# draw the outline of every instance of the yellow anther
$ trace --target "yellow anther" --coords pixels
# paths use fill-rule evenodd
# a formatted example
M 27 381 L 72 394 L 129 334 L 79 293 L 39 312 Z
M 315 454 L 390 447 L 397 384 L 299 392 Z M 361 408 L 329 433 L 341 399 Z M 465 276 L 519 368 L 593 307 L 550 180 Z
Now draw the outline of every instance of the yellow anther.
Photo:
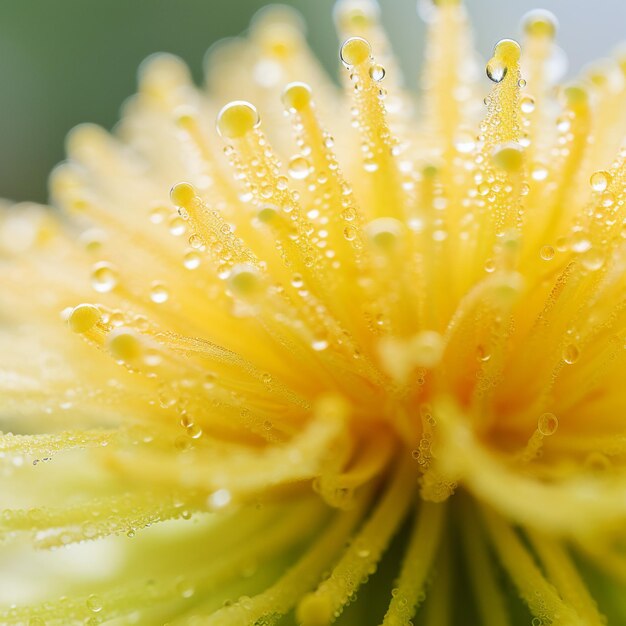
M 371 221 L 366 227 L 366 233 L 373 244 L 379 249 L 383 251 L 388 252 L 395 248 L 404 231 L 404 224 L 395 218 L 383 217 Z
M 558 28 L 558 21 L 556 17 L 552 12 L 542 9 L 536 9 L 527 13 L 522 19 L 522 26 L 526 35 L 536 37 L 542 37 L 554 39 Z
M 565 87 L 562 92 L 566 108 L 576 112 L 582 110 L 587 109 L 589 104 L 589 94 L 586 88 L 582 85 L 577 84 L 573 84 Z
M 68 323 L 72 331 L 79 333 L 86 333 L 100 321 L 101 315 L 100 310 L 95 306 L 91 304 L 80 304 L 72 310 L 68 319 Z
M 502 61 L 506 66 L 516 64 L 519 62 L 521 52 L 520 45 L 515 40 L 509 39 L 501 39 L 496 45 L 494 49 L 494 58 Z
M 142 352 L 140 339 L 135 332 L 127 328 L 118 328 L 111 332 L 107 339 L 107 346 L 113 358 L 120 361 L 129 362 L 133 361 L 139 357 Z
M 367 40 L 360 37 L 352 37 L 345 41 L 341 48 L 340 54 L 342 62 L 348 67 L 358 66 L 369 59 L 371 55 L 371 47 Z
M 516 172 L 522 168 L 524 157 L 524 152 L 523 148 L 520 144 L 513 142 L 508 142 L 508 143 L 497 146 L 492 153 L 492 162 L 498 167 L 508 172 Z
M 413 337 L 410 342 L 410 353 L 412 362 L 418 367 L 432 368 L 439 364 L 441 360 L 445 346 L 444 341 L 441 335 L 434 331 L 422 331 Z
M 333 616 L 333 611 L 330 599 L 325 595 L 308 594 L 301 602 L 297 609 L 297 622 L 303 626 L 327 626 L 332 622 Z
M 258 219 L 263 223 L 268 223 L 272 221 L 277 215 L 277 208 L 272 205 L 264 205 L 259 211 L 257 215 Z
M 360 31 L 368 28 L 377 23 L 380 12 L 378 4 L 369 0 L 342 0 L 336 3 L 334 14 L 336 24 L 342 31 Z
M 236 295 L 244 297 L 249 297 L 255 294 L 258 290 L 260 286 L 260 279 L 259 272 L 252 266 L 248 264 L 238 264 L 233 267 L 228 278 L 228 284 L 230 288 Z
M 217 118 L 217 130 L 220 136 L 229 139 L 237 139 L 243 137 L 260 124 L 260 118 L 257 109 L 250 103 L 243 101 L 233 101 L 224 106 L 220 111 Z
M 287 85 L 284 90 L 282 96 L 282 101 L 286 109 L 290 111 L 301 111 L 305 109 L 310 105 L 312 97 L 311 88 L 306 84 L 302 82 L 292 82 Z
M 190 183 L 182 182 L 173 186 L 170 192 L 170 197 L 173 204 L 180 207 L 188 207 L 193 203 L 197 196 L 195 189 Z

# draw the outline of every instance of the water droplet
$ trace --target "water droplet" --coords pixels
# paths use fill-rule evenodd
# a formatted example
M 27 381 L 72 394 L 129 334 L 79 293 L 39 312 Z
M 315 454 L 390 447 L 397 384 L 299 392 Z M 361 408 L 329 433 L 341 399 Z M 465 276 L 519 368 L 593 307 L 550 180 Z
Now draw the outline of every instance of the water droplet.
M 518 86 L 523 89 L 524 88 L 526 87 L 527 83 L 525 79 L 521 78 L 518 81 Z
M 194 586 L 187 580 L 184 579 L 179 581 L 176 585 L 176 590 L 182 597 L 186 599 L 190 598 L 194 595 L 195 591 Z
M 591 248 L 591 242 L 587 238 L 586 233 L 582 232 L 577 232 L 573 235 L 571 247 L 573 251 L 579 253 L 583 253 L 587 251 Z
M 158 224 L 162 223 L 167 215 L 167 210 L 163 207 L 159 206 L 154 208 L 150 211 L 149 218 L 150 222 L 154 224 Z
M 195 440 L 200 439 L 203 435 L 203 431 L 200 425 L 192 422 L 186 427 L 186 433 L 188 437 Z
M 531 169 L 531 178 L 536 181 L 541 181 L 545 180 L 548 176 L 548 169 L 544 164 L 540 163 L 534 163 Z
M 591 248 L 580 255 L 582 266 L 586 269 L 590 271 L 597 271 L 603 266 L 604 262 L 604 257 L 601 252 L 593 248 Z
M 315 351 L 323 351 L 329 346 L 328 341 L 320 339 L 321 340 L 314 340 L 311 345 L 312 349 Z
M 171 216 L 168 225 L 169 231 L 171 235 L 176 236 L 180 236 L 184 234 L 186 229 L 186 225 L 184 220 L 177 214 Z
M 100 597 L 94 594 L 91 594 L 86 601 L 87 608 L 92 612 L 97 613 L 101 611 L 103 607 L 102 601 Z
M 311 170 L 311 166 L 309 162 L 305 157 L 297 156 L 292 158 L 289 162 L 288 167 L 288 172 L 291 177 L 297 180 L 302 180 L 309 176 Z
M 375 64 L 370 67 L 369 72 L 370 78 L 375 81 L 378 82 L 384 79 L 386 72 L 384 66 L 377 64 Z
M 198 268 L 201 262 L 201 257 L 199 253 L 194 251 L 189 251 L 184 255 L 183 262 L 184 267 L 189 270 L 193 270 Z
M 597 192 L 604 192 L 610 184 L 612 178 L 609 172 L 602 170 L 594 172 L 591 176 L 590 182 L 592 189 Z
M 497 83 L 501 82 L 505 77 L 507 72 L 507 68 L 505 64 L 500 60 L 496 59 L 491 59 L 486 66 L 486 73 L 488 77 L 492 82 Z
M 580 354 L 579 350 L 577 346 L 573 344 L 569 344 L 564 348 L 562 357 L 566 364 L 572 364 L 576 363 L 578 359 Z
M 357 235 L 357 229 L 353 226 L 346 226 L 343 231 L 345 239 L 349 241 L 353 241 L 356 239 Z
M 117 270 L 109 262 L 99 262 L 94 265 L 92 269 L 91 280 L 92 287 L 99 293 L 107 293 L 113 290 L 118 285 L 118 277 Z
M 478 361 L 485 362 L 489 361 L 491 357 L 491 355 L 483 345 L 478 345 L 476 351 L 476 357 Z
M 521 98 L 520 103 L 520 107 L 522 112 L 526 114 L 532 113 L 535 109 L 535 101 L 533 97 L 529 95 L 526 95 Z
M 459 131 L 454 140 L 454 144 L 457 151 L 463 154 L 467 154 L 471 153 L 474 149 L 476 145 L 475 136 L 471 131 Z
M 547 245 L 542 247 L 540 251 L 540 255 L 542 259 L 548 261 L 554 258 L 555 253 L 555 249 L 551 246 Z
M 208 497 L 207 504 L 211 510 L 218 510 L 223 508 L 227 506 L 231 501 L 232 497 L 230 491 L 224 488 L 217 490 Z
M 552 413 L 547 412 L 542 414 L 539 418 L 538 423 L 538 429 L 541 434 L 545 436 L 550 436 L 554 434 L 558 428 L 558 420 L 556 416 Z
M 156 281 L 152 283 L 150 291 L 150 300 L 157 304 L 161 304 L 166 302 L 169 298 L 169 292 L 166 286 L 160 282 Z
M 189 241 L 189 245 L 194 249 L 201 249 L 205 244 L 204 240 L 203 239 L 200 235 L 194 233 L 190 236 Z

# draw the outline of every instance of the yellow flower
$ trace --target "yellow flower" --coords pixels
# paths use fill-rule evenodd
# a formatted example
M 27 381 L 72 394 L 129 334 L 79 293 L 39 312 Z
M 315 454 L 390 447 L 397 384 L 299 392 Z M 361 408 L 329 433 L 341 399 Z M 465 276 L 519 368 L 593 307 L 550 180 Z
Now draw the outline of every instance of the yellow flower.
M 490 81 L 477 68 L 464 9 L 457 0 L 440 0 L 430 7 L 424 92 L 418 108 L 405 88 L 371 0 L 342 0 L 335 9 L 344 66 L 342 91 L 326 78 L 306 48 L 298 20 L 285 8 L 268 9 L 255 20 L 247 38 L 224 41 L 208 57 L 208 93 L 195 89 L 182 62 L 168 54 L 150 58 L 141 69 L 138 94 L 128 101 L 113 136 L 93 126 L 77 127 L 68 138 L 68 160 L 53 172 L 50 184 L 54 212 L 30 204 L 3 210 L 1 219 L 0 382 L 4 430 L 1 440 L 3 562 L 1 625 L 129 624 L 210 625 L 328 624 L 447 625 L 595 625 L 624 623 L 626 572 L 626 393 L 623 379 L 626 362 L 626 152 L 621 146 L 626 125 L 626 55 L 591 66 L 576 82 L 555 87 L 556 19 L 541 10 L 525 17 L 521 42 L 502 39 L 485 67 Z

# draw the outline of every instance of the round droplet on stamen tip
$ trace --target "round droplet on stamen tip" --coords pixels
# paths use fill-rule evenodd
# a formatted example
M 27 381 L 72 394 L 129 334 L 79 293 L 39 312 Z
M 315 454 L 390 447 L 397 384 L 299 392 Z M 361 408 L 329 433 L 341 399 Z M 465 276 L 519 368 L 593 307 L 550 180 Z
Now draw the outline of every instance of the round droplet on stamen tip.
M 92 268 L 91 279 L 92 288 L 99 293 L 107 293 L 113 290 L 118 285 L 118 277 L 117 270 L 109 262 L 97 262 Z
M 433 22 L 436 18 L 440 8 L 458 6 L 461 4 L 461 0 L 417 0 L 417 12 L 419 16 L 424 22 L 429 23 Z
M 345 41 L 341 47 L 340 53 L 340 57 L 345 66 L 349 68 L 360 65 L 370 59 L 371 55 L 371 47 L 368 41 L 361 37 L 351 37 Z
M 388 252 L 395 248 L 404 232 L 404 224 L 395 218 L 383 217 L 371 221 L 365 227 L 365 231 L 369 239 L 375 247 L 383 251 Z
M 143 352 L 140 337 L 131 329 L 122 327 L 114 330 L 107 336 L 107 348 L 115 360 L 129 362 L 136 360 Z
M 225 105 L 218 113 L 216 125 L 217 130 L 220 136 L 227 139 L 238 139 L 243 137 L 260 125 L 260 116 L 255 106 L 248 102 L 244 101 L 234 101 Z
M 242 297 L 250 297 L 257 293 L 261 284 L 261 278 L 258 270 L 253 266 L 247 263 L 243 263 L 234 266 L 231 270 L 227 278 L 228 286 L 235 295 Z
M 502 39 L 495 45 L 494 50 L 493 58 L 496 59 L 502 60 L 507 66 L 515 64 L 519 61 L 521 54 L 521 49 L 519 43 L 512 39 Z
M 589 93 L 586 87 L 580 84 L 572 84 L 563 88 L 562 95 L 566 108 L 576 111 L 587 108 L 589 103 Z
M 282 94 L 282 102 L 286 109 L 291 112 L 295 112 L 304 110 L 311 104 L 312 98 L 312 92 L 310 86 L 302 82 L 292 82 L 285 87 Z
M 508 172 L 515 172 L 521 170 L 524 160 L 524 149 L 520 144 L 513 142 L 510 142 L 497 146 L 492 153 L 492 162 L 498 167 Z
M 539 418 L 538 423 L 538 429 L 541 434 L 545 436 L 550 436 L 554 434 L 558 428 L 558 420 L 556 416 L 552 413 L 547 412 L 542 414 Z
M 349 31 L 355 29 L 359 30 L 368 28 L 378 21 L 380 14 L 380 9 L 377 2 L 370 0 L 340 0 L 335 3 L 333 11 L 333 16 L 336 26 L 344 31 Z
M 592 189 L 597 192 L 604 192 L 610 184 L 612 178 L 610 173 L 604 170 L 600 170 L 595 172 L 591 175 L 590 182 Z
M 178 207 L 189 207 L 196 200 L 197 196 L 195 188 L 190 184 L 186 182 L 180 182 L 173 186 L 170 191 L 170 198 L 173 204 Z
M 555 38 L 558 28 L 558 21 L 555 15 L 550 11 L 543 9 L 535 9 L 526 13 L 522 18 L 521 22 L 524 33 L 529 36 L 536 37 L 543 37 L 551 39 Z
M 87 332 L 93 328 L 101 319 L 102 316 L 100 310 L 95 306 L 91 304 L 81 304 L 72 309 L 68 319 L 68 324 L 73 332 L 82 334 Z

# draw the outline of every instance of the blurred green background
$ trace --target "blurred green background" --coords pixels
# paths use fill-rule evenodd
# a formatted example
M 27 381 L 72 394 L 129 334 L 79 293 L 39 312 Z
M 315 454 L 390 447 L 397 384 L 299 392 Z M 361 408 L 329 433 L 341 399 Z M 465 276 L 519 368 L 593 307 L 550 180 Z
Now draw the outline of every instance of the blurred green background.
M 63 158 L 63 141 L 68 130 L 82 121 L 94 122 L 109 128 L 115 123 L 121 102 L 134 91 L 137 65 L 149 54 L 162 50 L 178 54 L 189 63 L 196 79 L 200 81 L 202 58 L 207 47 L 217 39 L 242 33 L 256 10 L 267 3 L 262 0 L 0 0 L 0 197 L 44 201 L 47 195 L 46 180 L 50 168 Z M 626 2 L 622 0 L 545 0 L 539 5 L 557 12 L 561 23 L 560 43 L 568 52 L 571 66 L 576 69 L 586 60 L 608 53 L 613 45 L 626 36 Z M 502 37 L 517 35 L 520 15 L 537 6 L 536 1 L 466 0 L 474 21 L 479 49 L 485 57 L 495 42 Z M 384 21 L 393 35 L 392 39 L 408 77 L 416 80 L 423 41 L 424 27 L 415 10 L 415 0 L 381 0 Z M 332 25 L 332 0 L 287 0 L 288 4 L 300 10 L 307 20 L 309 41 L 327 67 L 333 72 L 337 65 L 337 43 Z

